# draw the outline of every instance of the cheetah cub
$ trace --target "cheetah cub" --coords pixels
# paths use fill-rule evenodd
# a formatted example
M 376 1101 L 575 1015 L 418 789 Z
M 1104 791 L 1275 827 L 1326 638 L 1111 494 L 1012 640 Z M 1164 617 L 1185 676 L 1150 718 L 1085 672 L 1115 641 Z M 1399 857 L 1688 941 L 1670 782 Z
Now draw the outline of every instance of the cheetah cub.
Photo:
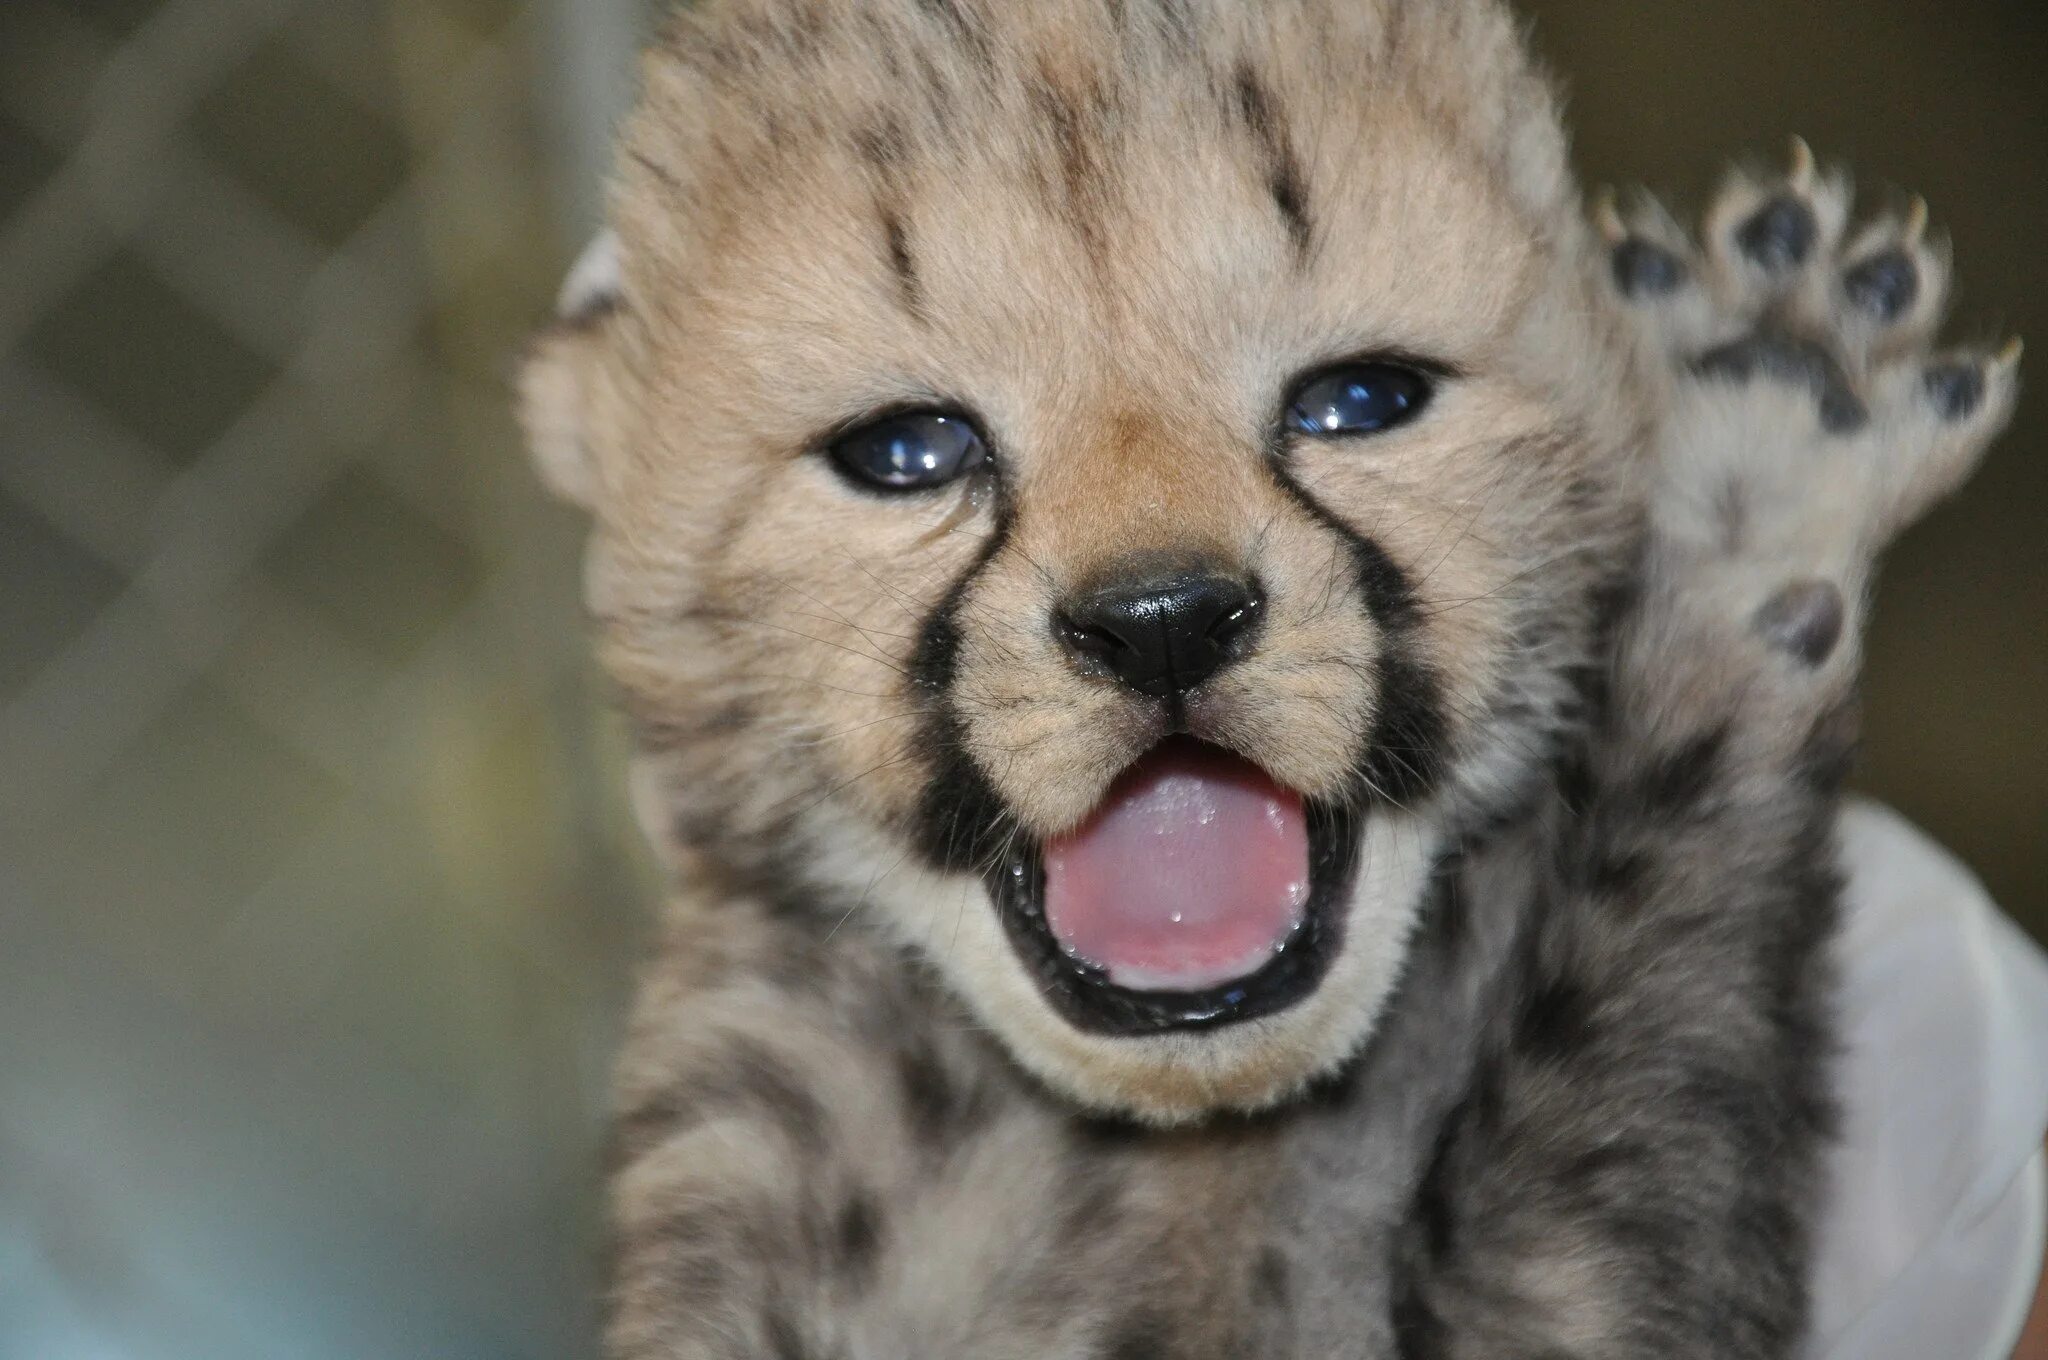
M 1877 551 L 1969 470 L 2012 406 L 2016 355 L 1932 349 L 1948 268 L 1919 208 L 1851 230 L 1848 186 L 1800 149 L 1788 175 L 1732 179 L 1694 240 L 1653 202 L 1582 212 L 1551 93 L 1493 0 L 705 0 L 679 15 L 650 52 L 615 179 L 612 250 L 528 365 L 524 414 L 544 475 L 592 513 L 588 605 L 636 738 L 633 797 L 677 884 L 620 1069 L 611 1353 L 626 1358 L 1771 1357 L 1797 1347 L 1817 1161 L 1830 1127 L 1826 947 L 1836 911 L 1832 840 L 1869 579 Z

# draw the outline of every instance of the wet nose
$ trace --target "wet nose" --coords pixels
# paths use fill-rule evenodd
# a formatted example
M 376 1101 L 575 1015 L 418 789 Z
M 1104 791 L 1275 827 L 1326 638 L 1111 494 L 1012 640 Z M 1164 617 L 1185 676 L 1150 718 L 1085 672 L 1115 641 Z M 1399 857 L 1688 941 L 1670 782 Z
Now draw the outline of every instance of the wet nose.
M 1263 601 L 1255 586 L 1222 574 L 1185 571 L 1141 581 L 1120 581 L 1079 594 L 1056 612 L 1056 626 L 1064 646 L 1086 663 L 1104 669 L 1130 688 L 1151 697 L 1168 698 L 1191 690 L 1245 652 L 1252 628 L 1263 610 Z

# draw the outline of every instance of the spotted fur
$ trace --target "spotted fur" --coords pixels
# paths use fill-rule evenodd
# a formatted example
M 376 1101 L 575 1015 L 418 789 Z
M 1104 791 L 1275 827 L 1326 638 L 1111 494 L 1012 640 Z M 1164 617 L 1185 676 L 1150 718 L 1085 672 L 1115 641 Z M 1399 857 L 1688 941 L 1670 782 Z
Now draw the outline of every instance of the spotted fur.
M 1829 1128 L 1825 947 L 1833 919 L 1832 810 L 1855 731 L 1853 687 L 1868 576 L 1878 549 L 1964 474 L 2011 408 L 2013 365 L 1975 352 L 1929 355 L 1947 271 L 1918 211 L 1848 234 L 1846 184 L 1801 157 L 1788 177 L 1732 179 L 1694 240 L 1651 202 L 1582 219 L 1550 91 L 1493 0 L 708 0 L 679 16 L 649 53 L 614 192 L 619 274 L 538 345 L 525 388 L 528 428 L 550 482 L 592 511 L 589 606 L 635 733 L 634 802 L 678 882 L 620 1069 L 612 1353 L 622 1357 L 1785 1356 L 1798 1338 L 1815 1161 Z M 1070 828 L 1163 732 L 1159 710 L 1067 663 L 1046 621 L 1065 593 L 1160 557 L 1221 562 L 1261 580 L 1269 601 L 1255 650 L 1192 695 L 1181 720 L 1259 763 L 1356 835 L 1357 876 L 1330 976 L 1290 1008 L 1234 1026 L 1130 1038 L 1069 1024 L 1004 936 L 991 893 L 1011 847 Z M 884 500 L 837 477 L 821 450 L 866 413 L 929 401 L 972 410 L 991 441 L 991 468 L 950 491 Z M 1355 447 L 1290 440 L 1277 416 L 1292 376 L 1356 354 L 1391 355 L 1440 375 L 1428 418 Z

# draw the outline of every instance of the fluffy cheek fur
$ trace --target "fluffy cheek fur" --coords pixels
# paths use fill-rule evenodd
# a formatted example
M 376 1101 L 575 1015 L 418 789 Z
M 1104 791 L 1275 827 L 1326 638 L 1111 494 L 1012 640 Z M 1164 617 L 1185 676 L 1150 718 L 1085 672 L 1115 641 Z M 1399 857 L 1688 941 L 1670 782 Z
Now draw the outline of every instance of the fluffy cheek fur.
M 1571 229 L 1548 224 L 1562 178 L 1500 177 L 1461 133 L 1360 79 L 1333 30 L 1327 83 L 1249 48 L 1173 77 L 1126 109 L 1098 108 L 1092 42 L 1054 44 L 1015 88 L 976 72 L 938 118 L 863 100 L 753 108 L 758 88 L 656 63 L 617 201 L 623 275 L 614 311 L 551 339 L 530 374 L 528 424 L 558 487 L 596 512 L 589 586 L 604 658 L 639 732 L 635 793 L 651 832 L 705 897 L 763 887 L 829 919 L 878 925 L 922 955 L 1024 1064 L 1078 1099 L 1166 1120 L 1275 1100 L 1356 1049 L 1397 976 L 1429 863 L 1473 806 L 1496 803 L 1541 752 L 1586 649 L 1597 565 L 1619 539 L 1621 403 L 1584 279 L 1554 266 Z M 920 816 L 936 769 L 929 735 L 935 712 L 1020 826 L 1047 835 L 1084 817 L 1116 773 L 1163 734 L 1156 711 L 1068 664 L 1049 625 L 1061 595 L 1115 571 L 1135 553 L 1192 554 L 1258 575 L 1271 603 L 1255 654 L 1218 676 L 1189 707 L 1190 723 L 1310 796 L 1349 799 L 1381 713 L 1381 661 L 1398 645 L 1430 679 L 1442 723 L 1431 794 L 1375 809 L 1333 975 L 1288 1012 L 1230 1029 L 1148 1040 L 1090 1038 L 1059 1020 L 1013 953 L 978 878 L 932 869 Z M 847 486 L 816 451 L 821 431 L 906 400 L 968 404 L 998 442 L 997 475 L 918 497 L 883 498 Z M 1370 441 L 1288 446 L 1273 435 L 1286 389 L 1309 366 L 1376 349 L 1428 353 L 1457 371 L 1420 422 Z M 1357 575 L 1352 539 L 1367 539 L 1404 577 L 1408 622 L 1388 620 Z M 942 693 L 919 672 L 919 647 L 942 604 L 957 624 L 957 658 Z

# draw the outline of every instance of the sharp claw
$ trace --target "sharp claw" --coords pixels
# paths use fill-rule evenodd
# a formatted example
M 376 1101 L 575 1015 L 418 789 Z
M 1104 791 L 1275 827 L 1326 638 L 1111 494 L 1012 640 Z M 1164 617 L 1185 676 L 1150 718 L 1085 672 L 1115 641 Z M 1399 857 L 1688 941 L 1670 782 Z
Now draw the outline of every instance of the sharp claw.
M 1610 246 L 1620 244 L 1628 235 L 1626 226 L 1618 210 L 1615 191 L 1611 186 L 1603 186 L 1595 195 L 1591 211 L 1593 223 Z
M 1916 247 L 1921 243 L 1929 221 L 1929 207 L 1924 197 L 1915 194 L 1909 203 L 1902 231 L 1903 240 L 1907 247 Z
M 1791 140 L 1791 160 L 1788 178 L 1793 187 L 1803 191 L 1811 187 L 1816 168 L 1815 157 L 1808 143 L 1802 137 L 1794 136 Z

